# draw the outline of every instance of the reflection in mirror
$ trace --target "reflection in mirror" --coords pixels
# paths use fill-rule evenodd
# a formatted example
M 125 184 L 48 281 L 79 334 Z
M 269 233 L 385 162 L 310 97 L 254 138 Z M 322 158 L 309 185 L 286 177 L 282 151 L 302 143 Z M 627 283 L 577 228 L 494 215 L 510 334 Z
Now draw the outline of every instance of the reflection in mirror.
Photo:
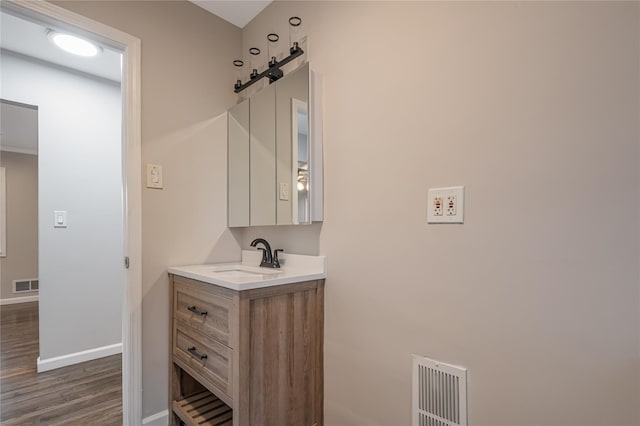
M 308 106 L 307 102 L 292 97 L 291 101 L 292 121 L 292 136 L 293 180 L 296 184 L 297 190 L 293 191 L 293 224 L 299 224 L 310 223 L 310 208 L 309 185 L 310 176 L 309 163 L 309 127 Z
M 322 181 L 322 157 L 321 108 L 317 107 L 321 90 L 307 63 L 228 110 L 228 226 L 233 227 L 310 224 L 314 221 L 322 221 L 323 192 Z M 310 91 L 312 81 L 314 89 Z
M 308 113 L 309 89 L 309 68 L 308 63 L 275 83 L 276 89 L 277 180 L 278 186 L 283 185 L 289 188 L 285 197 L 279 195 L 277 203 L 277 225 L 298 224 L 307 224 L 311 222 L 310 196 L 314 190 L 306 190 L 307 174 L 304 178 L 306 182 L 302 184 L 304 191 L 298 191 L 299 175 L 299 169 L 308 169 L 309 157 L 313 154 L 309 148 L 312 142 L 309 137 Z

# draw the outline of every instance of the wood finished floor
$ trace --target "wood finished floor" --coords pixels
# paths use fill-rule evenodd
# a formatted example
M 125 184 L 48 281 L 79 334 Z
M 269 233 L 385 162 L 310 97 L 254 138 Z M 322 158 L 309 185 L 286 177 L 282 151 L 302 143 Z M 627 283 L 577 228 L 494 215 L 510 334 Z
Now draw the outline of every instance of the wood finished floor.
M 20 304 L 0 306 L 0 426 L 27 425 L 66 425 L 109 426 L 122 424 L 121 381 L 121 354 L 37 374 L 36 369 L 36 362 L 38 355 L 38 303 L 34 302 Z

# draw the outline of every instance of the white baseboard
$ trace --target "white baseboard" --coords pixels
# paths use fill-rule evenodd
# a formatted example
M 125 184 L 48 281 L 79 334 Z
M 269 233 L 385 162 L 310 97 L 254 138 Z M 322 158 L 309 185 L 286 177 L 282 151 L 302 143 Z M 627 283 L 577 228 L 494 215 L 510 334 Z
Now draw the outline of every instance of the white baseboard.
M 142 421 L 142 425 L 157 426 L 167 426 L 169 419 L 169 410 L 165 410 L 145 418 Z
M 122 353 L 122 343 L 119 343 L 111 345 L 105 346 L 83 351 L 60 356 L 42 360 L 38 356 L 37 361 L 37 369 L 38 373 L 47 371 L 92 360 L 117 354 Z
M 4 299 L 0 299 L 0 305 L 5 305 L 23 303 L 32 302 L 36 302 L 40 299 L 38 295 L 33 295 L 35 296 L 29 296 L 19 297 Z

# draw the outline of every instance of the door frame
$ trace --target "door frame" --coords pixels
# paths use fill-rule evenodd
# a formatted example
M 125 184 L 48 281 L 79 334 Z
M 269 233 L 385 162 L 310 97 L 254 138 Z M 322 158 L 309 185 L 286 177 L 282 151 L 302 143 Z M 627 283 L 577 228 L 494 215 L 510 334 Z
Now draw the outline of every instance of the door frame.
M 123 295 L 122 324 L 122 393 L 123 425 L 137 425 L 142 423 L 142 371 L 141 326 L 142 313 L 141 304 L 142 295 L 141 240 L 141 154 L 141 43 L 139 39 L 121 31 L 42 0 L 2 0 L 0 4 L 0 9 L 38 23 L 54 25 L 62 29 L 67 29 L 103 44 L 123 51 L 122 76 L 121 88 L 122 94 L 122 157 L 123 191 L 124 254 L 129 260 L 129 267 L 126 271 Z

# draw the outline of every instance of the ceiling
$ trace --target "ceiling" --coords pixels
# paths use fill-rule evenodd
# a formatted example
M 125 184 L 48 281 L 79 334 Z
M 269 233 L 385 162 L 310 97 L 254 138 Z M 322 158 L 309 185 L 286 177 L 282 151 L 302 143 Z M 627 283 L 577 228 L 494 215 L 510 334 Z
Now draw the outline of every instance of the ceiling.
M 216 15 L 240 28 L 244 28 L 247 24 L 267 6 L 271 3 L 272 0 L 227 0 L 223 1 L 215 0 L 190 0 L 191 2 Z
M 48 39 L 47 34 L 50 29 L 55 29 L 16 17 L 3 12 L 0 16 L 0 46 L 3 50 L 20 54 L 117 82 L 121 82 L 121 52 L 112 49 L 101 45 L 102 51 L 95 57 L 88 58 L 73 55 L 59 49 Z M 241 28 L 246 25 L 267 6 L 271 3 L 271 0 L 190 0 L 195 4 L 233 24 Z
M 117 82 L 121 82 L 121 52 L 100 45 L 102 51 L 95 57 L 88 58 L 72 55 L 57 48 L 48 38 L 48 30 L 55 29 L 1 12 L 0 17 L 0 46 L 4 53 L 15 53 Z M 25 152 L 37 153 L 37 110 L 29 107 L 2 102 L 2 119 L 1 144 L 3 148 Z M 271 2 L 271 0 L 190 0 L 195 4 L 240 28 L 245 26 Z
M 47 37 L 47 33 L 50 28 L 4 13 L 0 13 L 0 47 L 5 50 L 17 53 L 58 65 L 80 71 L 117 82 L 121 82 L 121 53 L 101 45 L 102 51 L 97 56 L 88 58 L 70 54 L 56 47 Z

